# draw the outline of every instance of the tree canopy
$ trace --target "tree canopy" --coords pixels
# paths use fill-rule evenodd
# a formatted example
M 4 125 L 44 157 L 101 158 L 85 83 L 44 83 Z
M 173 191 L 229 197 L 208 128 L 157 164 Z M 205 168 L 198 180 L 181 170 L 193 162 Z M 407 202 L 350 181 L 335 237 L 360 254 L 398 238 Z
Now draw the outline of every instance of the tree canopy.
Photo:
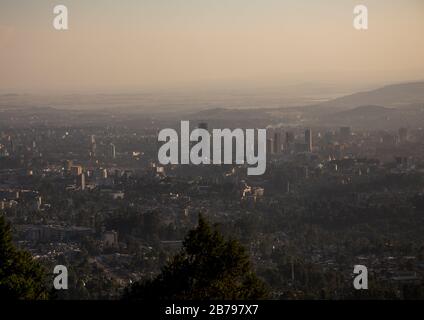
M 184 241 L 182 250 L 167 263 L 160 274 L 152 280 L 135 283 L 127 289 L 124 298 L 130 300 L 147 299 L 178 300 L 207 300 L 211 299 L 220 300 L 236 300 L 263 299 L 267 298 L 267 291 L 265 286 L 252 270 L 249 257 L 240 243 L 235 240 L 226 240 L 219 231 L 209 225 L 203 217 L 199 215 L 199 222 L 197 228 L 189 232 Z
M 30 253 L 16 248 L 13 243 L 10 225 L 6 222 L 4 217 L 0 215 L 0 299 L 40 300 L 48 298 L 48 291 L 45 286 L 45 274 L 43 269 L 39 263 L 34 260 Z

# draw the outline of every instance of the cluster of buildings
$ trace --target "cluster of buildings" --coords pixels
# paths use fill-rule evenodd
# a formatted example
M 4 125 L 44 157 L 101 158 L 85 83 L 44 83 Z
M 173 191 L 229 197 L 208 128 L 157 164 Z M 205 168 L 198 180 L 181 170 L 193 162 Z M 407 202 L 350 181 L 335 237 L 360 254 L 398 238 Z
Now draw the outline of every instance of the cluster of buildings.
M 402 128 L 394 132 L 353 130 L 349 127 L 329 128 L 274 127 L 267 130 L 267 171 L 263 176 L 249 177 L 243 165 L 199 166 L 159 165 L 157 159 L 158 144 L 154 136 L 158 129 L 138 132 L 130 129 L 74 128 L 0 131 L 0 212 L 8 217 L 16 228 L 18 238 L 35 254 L 48 243 L 57 246 L 57 250 L 83 248 L 88 238 L 99 251 L 94 250 L 90 257 L 112 277 L 117 274 L 111 270 L 119 270 L 119 279 L 124 274 L 141 276 L 134 269 L 144 265 L 150 273 L 161 268 L 160 252 L 175 252 L 188 229 L 196 224 L 198 212 L 207 215 L 211 220 L 230 224 L 248 214 L 272 214 L 283 211 L 298 210 L 297 203 L 304 200 L 305 192 L 311 189 L 324 190 L 329 187 L 337 188 L 371 181 L 376 177 L 391 174 L 424 174 L 423 134 L 419 131 Z M 273 248 L 284 247 L 291 241 L 290 236 L 282 230 L 265 235 L 262 229 L 252 242 L 251 251 L 258 265 L 272 265 L 271 258 L 264 259 L 265 248 L 259 244 L 267 238 Z M 371 206 L 389 202 L 395 198 L 392 191 L 373 192 L 352 192 L 348 195 L 350 204 Z M 328 268 L 336 264 L 329 251 L 312 254 L 312 262 Z M 395 266 L 385 277 L 399 281 L 405 277 L 414 278 L 409 274 L 403 274 Z M 202 121 L 197 127 L 209 130 L 214 126 Z M 397 196 L 405 198 L 418 190 L 404 191 Z M 156 211 L 158 221 L 148 215 Z M 150 226 L 148 230 L 141 231 L 142 226 Z M 310 250 L 302 253 L 311 256 Z M 137 264 L 132 265 L 137 255 Z M 134 254 L 138 250 L 144 254 Z M 420 273 L 414 269 L 418 278 Z

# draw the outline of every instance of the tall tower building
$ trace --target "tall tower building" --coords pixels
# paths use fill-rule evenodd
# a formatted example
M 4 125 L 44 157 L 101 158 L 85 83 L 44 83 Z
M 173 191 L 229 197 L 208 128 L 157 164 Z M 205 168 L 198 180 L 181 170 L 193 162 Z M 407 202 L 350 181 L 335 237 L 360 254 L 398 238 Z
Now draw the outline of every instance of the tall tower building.
M 305 132 L 305 141 L 307 152 L 312 152 L 313 147 L 312 134 L 312 130 L 310 129 L 306 129 Z
M 109 147 L 109 149 L 110 157 L 113 159 L 117 158 L 116 157 L 116 148 L 114 144 L 112 142 Z
M 83 170 L 82 166 L 71 166 L 71 169 L 70 170 L 72 175 L 77 176 L 81 175 L 83 171 Z
M 274 154 L 274 143 L 272 139 L 267 139 L 266 142 L 266 152 L 269 157 L 271 155 Z
M 80 190 L 84 191 L 85 189 L 85 174 L 83 173 L 78 176 L 77 186 L 81 189 Z
M 65 171 L 69 173 L 70 172 L 72 167 L 73 167 L 73 161 L 71 160 L 66 160 L 64 166 Z
M 14 145 L 13 140 L 11 136 L 9 136 L 8 139 L 8 153 L 11 155 L 13 155 L 15 150 L 14 149 Z
M 276 131 L 274 134 L 274 141 L 273 139 L 274 145 L 274 152 L 278 154 L 279 153 L 281 153 L 282 149 L 282 143 L 283 145 L 282 137 L 282 133 L 280 131 Z
M 90 156 L 94 158 L 95 156 L 96 158 L 96 151 L 97 149 L 95 136 L 93 135 L 91 135 L 91 143 Z
M 290 149 L 293 144 L 295 139 L 294 140 L 294 136 L 293 132 L 286 132 L 285 139 L 285 145 L 286 149 Z

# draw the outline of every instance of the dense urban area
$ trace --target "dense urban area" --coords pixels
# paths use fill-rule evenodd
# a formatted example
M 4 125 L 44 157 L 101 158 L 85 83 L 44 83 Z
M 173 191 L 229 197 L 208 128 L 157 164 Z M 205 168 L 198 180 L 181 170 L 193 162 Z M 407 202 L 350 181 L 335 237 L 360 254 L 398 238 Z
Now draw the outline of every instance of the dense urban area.
M 140 280 L 153 278 L 173 255 L 177 253 L 187 232 L 195 227 L 200 213 L 227 237 L 239 240 L 247 250 L 256 274 L 267 284 L 272 299 L 424 298 L 424 130 L 417 126 L 384 128 L 347 125 L 332 120 L 331 124 L 303 121 L 301 117 L 288 113 L 284 121 L 277 117 L 262 117 L 218 118 L 213 115 L 227 110 L 213 110 L 191 114 L 191 126 L 210 130 L 217 128 L 267 128 L 267 170 L 263 176 L 247 176 L 245 165 L 161 165 L 157 159 L 159 144 L 157 136 L 160 129 L 170 127 L 178 131 L 180 119 L 171 115 L 145 116 L 130 114 L 59 111 L 52 109 L 12 109 L 1 110 L 0 121 L 0 212 L 11 223 L 15 243 L 32 254 L 51 274 L 55 265 L 65 265 L 69 271 L 69 289 L 57 293 L 59 299 L 118 299 L 129 284 Z M 359 264 L 368 267 L 370 282 L 368 291 L 356 291 L 353 287 L 353 267 Z M 366 112 L 374 112 L 376 107 L 369 106 Z

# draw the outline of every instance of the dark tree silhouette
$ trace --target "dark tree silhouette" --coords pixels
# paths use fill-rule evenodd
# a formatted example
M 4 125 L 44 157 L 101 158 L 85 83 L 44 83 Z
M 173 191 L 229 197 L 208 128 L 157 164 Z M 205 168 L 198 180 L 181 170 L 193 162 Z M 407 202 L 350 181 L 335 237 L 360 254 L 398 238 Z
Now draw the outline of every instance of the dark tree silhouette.
M 45 274 L 41 265 L 34 261 L 30 253 L 17 249 L 12 242 L 12 238 L 10 226 L 5 220 L 4 216 L 0 216 L 0 299 L 42 300 L 48 298 L 48 292 L 44 284 Z
M 132 300 L 146 299 L 167 300 L 206 300 L 210 299 L 235 300 L 263 299 L 267 298 L 267 291 L 264 284 L 257 277 L 251 268 L 249 257 L 242 246 L 236 240 L 225 240 L 221 234 L 216 229 L 212 229 L 202 216 L 199 216 L 199 222 L 197 228 L 189 232 L 184 241 L 182 250 L 164 267 L 161 273 L 153 280 L 134 284 L 127 289 L 123 299 Z

